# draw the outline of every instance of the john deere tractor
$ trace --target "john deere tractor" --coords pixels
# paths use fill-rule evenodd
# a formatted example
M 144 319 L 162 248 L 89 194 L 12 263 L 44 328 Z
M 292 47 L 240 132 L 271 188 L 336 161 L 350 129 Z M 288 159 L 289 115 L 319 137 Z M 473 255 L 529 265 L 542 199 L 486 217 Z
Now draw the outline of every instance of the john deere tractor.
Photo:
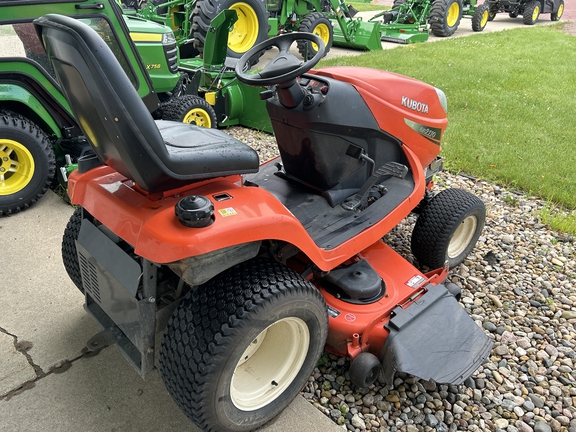
M 216 118 L 213 108 L 203 99 L 194 95 L 185 95 L 188 76 L 178 69 L 178 51 L 172 31 L 165 26 L 136 17 L 122 16 L 119 7 L 112 2 L 105 5 L 100 0 L 86 0 L 79 4 L 65 0 L 48 2 L 41 0 L 18 1 L 0 0 L 0 216 L 9 215 L 25 209 L 37 201 L 56 180 L 66 181 L 68 173 L 76 168 L 75 161 L 88 146 L 59 86 L 55 82 L 53 72 L 32 22 L 36 18 L 47 13 L 57 13 L 75 17 L 92 26 L 106 42 L 113 39 L 123 41 L 123 45 L 115 48 L 128 54 L 124 67 L 143 97 L 150 111 L 158 118 L 193 121 L 204 126 L 216 127 Z
M 502 12 L 508 13 L 509 17 L 514 18 L 522 16 L 524 25 L 533 25 L 538 19 L 541 14 L 550 14 L 551 21 L 557 21 L 561 19 L 564 11 L 564 0 L 487 0 L 486 4 L 489 8 L 489 20 L 493 20 L 497 13 Z
M 227 56 L 233 58 L 239 58 L 254 45 L 278 34 L 296 31 L 312 33 L 322 38 L 328 53 L 332 44 L 362 50 L 381 50 L 379 23 L 369 22 L 354 18 L 355 10 L 342 0 L 177 0 L 166 1 L 160 0 L 144 1 L 124 0 L 124 14 L 132 14 L 170 26 L 175 34 L 182 58 L 189 58 L 204 53 L 207 35 L 211 30 L 211 22 L 222 10 L 231 9 L 237 13 L 238 19 L 230 29 Z M 313 42 L 299 41 L 298 48 L 301 54 L 310 59 L 318 50 Z
M 482 31 L 489 19 L 488 6 L 484 4 L 478 5 L 476 0 L 395 0 L 392 9 L 380 13 L 371 18 L 369 22 L 380 22 L 380 28 L 382 35 L 382 40 L 399 43 L 410 43 L 426 41 L 430 32 L 437 37 L 449 37 L 456 31 L 463 16 L 472 18 L 472 30 L 477 31 Z

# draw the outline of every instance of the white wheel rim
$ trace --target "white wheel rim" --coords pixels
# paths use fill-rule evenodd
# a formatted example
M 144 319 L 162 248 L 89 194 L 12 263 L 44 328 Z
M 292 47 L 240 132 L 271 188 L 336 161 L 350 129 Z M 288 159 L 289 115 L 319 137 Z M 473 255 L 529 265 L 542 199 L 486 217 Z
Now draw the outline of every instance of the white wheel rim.
M 295 378 L 302 367 L 308 351 L 310 340 L 310 334 L 306 323 L 298 317 L 288 317 L 278 321 L 262 331 L 246 349 L 237 364 L 230 385 L 230 393 L 231 399 L 236 408 L 245 411 L 252 411 L 266 406 L 282 394 Z
M 477 227 L 477 220 L 475 216 L 469 216 L 464 219 L 456 230 L 450 241 L 448 248 L 448 258 L 455 258 L 462 254 L 471 242 Z

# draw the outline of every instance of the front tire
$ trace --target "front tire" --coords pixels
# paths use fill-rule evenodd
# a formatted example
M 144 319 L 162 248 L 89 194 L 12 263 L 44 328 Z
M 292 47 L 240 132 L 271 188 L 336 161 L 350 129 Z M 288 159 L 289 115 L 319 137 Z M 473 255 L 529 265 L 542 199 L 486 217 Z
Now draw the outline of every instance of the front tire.
M 411 245 L 412 251 L 419 263 L 434 269 L 443 267 L 446 262 L 450 268 L 461 264 L 474 247 L 484 227 L 486 212 L 484 204 L 478 197 L 461 189 L 446 189 L 435 195 L 423 209 L 415 225 L 412 235 Z
M 488 4 L 484 3 L 477 7 L 473 15 L 472 20 L 472 27 L 473 31 L 478 32 L 483 31 L 486 25 L 489 20 L 490 12 Z
M 541 9 L 540 1 L 530 1 L 526 6 L 523 13 L 523 23 L 526 25 L 534 25 L 539 17 Z
M 215 111 L 209 103 L 201 97 L 192 95 L 185 95 L 180 97 L 172 99 L 162 106 L 162 119 L 192 124 L 202 127 L 209 128 L 217 128 L 217 119 Z
M 441 37 L 449 37 L 456 31 L 459 25 L 462 15 L 463 8 L 462 4 L 462 0 L 435 0 L 432 6 L 429 19 L 431 32 L 436 36 Z
M 563 14 L 564 10 L 564 0 L 561 0 L 559 4 L 559 6 L 557 12 L 553 12 L 551 15 L 551 20 L 554 21 L 559 21 L 561 18 Z
M 498 7 L 491 6 L 489 3 L 489 12 L 488 21 L 493 21 L 495 18 L 498 12 Z
M 318 36 L 323 40 L 325 47 L 324 56 L 329 52 L 333 42 L 333 28 L 328 18 L 320 12 L 314 12 L 308 14 L 302 21 L 298 30 L 300 32 L 312 33 Z M 301 40 L 297 42 L 298 50 L 305 60 L 309 60 L 316 55 L 318 51 L 318 47 L 314 42 Z
M 210 29 L 210 22 L 222 11 L 226 9 L 232 9 L 237 12 L 238 18 L 229 34 L 227 57 L 239 58 L 246 52 L 255 45 L 267 39 L 269 27 L 268 22 L 268 13 L 262 0 L 198 0 L 191 15 L 192 27 L 192 36 L 194 40 L 194 46 L 202 56 L 207 33 Z
M 235 432 L 253 430 L 275 417 L 290 403 L 307 381 L 323 350 L 327 334 L 328 322 L 326 304 L 317 289 L 299 275 L 280 263 L 262 259 L 254 259 L 231 268 L 188 294 L 173 313 L 163 338 L 160 356 L 160 371 L 168 391 L 185 414 L 203 430 Z
M 27 208 L 43 196 L 53 181 L 55 174 L 55 155 L 49 139 L 45 132 L 30 120 L 13 112 L 6 110 L 0 110 L 0 217 L 16 213 Z

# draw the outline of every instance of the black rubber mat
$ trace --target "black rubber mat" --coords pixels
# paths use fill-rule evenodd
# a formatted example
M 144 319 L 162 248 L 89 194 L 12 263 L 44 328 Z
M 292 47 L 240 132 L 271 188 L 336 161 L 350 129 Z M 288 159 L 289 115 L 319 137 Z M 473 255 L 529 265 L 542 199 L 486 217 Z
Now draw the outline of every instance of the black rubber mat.
M 339 204 L 334 208 L 317 192 L 296 182 L 274 175 L 278 170 L 274 163 L 270 163 L 261 167 L 259 173 L 253 175 L 245 176 L 247 180 L 272 193 L 302 224 L 315 243 L 323 249 L 332 249 L 352 238 L 367 228 L 375 224 L 385 217 L 410 195 L 414 187 L 413 177 L 409 171 L 404 179 L 390 178 L 381 183 L 388 191 L 385 195 L 361 212 L 345 210 Z

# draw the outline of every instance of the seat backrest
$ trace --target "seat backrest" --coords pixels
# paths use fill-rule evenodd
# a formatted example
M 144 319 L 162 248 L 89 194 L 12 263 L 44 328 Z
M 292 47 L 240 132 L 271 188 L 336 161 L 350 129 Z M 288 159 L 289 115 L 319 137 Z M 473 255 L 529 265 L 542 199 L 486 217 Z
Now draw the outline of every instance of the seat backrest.
M 75 116 L 83 132 L 101 161 L 125 176 L 135 181 L 143 190 L 156 191 L 179 182 L 171 178 L 163 167 L 162 160 L 169 160 L 169 155 L 161 135 L 151 115 L 107 43 L 89 26 L 75 19 L 55 14 L 48 14 L 34 21 L 38 32 L 46 48 L 47 53 L 52 62 L 56 76 Z M 122 56 L 122 49 L 118 46 L 117 55 Z

